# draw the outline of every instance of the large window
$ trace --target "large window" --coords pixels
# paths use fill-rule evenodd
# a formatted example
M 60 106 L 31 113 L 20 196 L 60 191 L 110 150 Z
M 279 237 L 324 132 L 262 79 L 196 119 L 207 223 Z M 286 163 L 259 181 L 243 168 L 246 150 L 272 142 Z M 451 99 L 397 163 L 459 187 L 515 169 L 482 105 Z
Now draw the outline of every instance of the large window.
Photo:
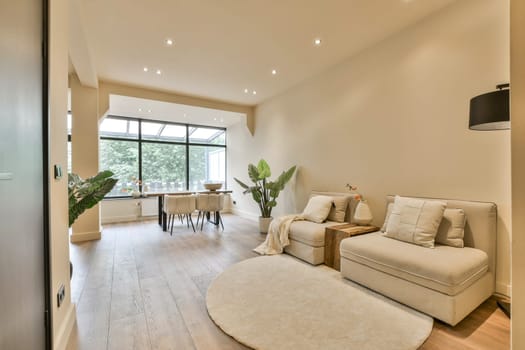
M 111 197 L 122 196 L 129 196 L 133 190 L 140 190 L 148 192 L 170 192 L 188 190 L 195 191 L 204 189 L 204 182 L 212 181 L 226 182 L 226 130 L 222 128 L 171 123 L 110 116 L 104 119 L 99 128 L 100 142 L 100 170 L 112 170 L 119 180 L 112 192 L 107 195 Z

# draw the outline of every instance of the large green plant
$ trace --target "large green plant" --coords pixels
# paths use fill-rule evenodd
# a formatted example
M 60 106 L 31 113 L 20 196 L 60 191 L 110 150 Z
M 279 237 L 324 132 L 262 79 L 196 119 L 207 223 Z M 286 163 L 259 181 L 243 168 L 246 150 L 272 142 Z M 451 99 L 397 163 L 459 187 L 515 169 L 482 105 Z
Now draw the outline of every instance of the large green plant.
M 71 226 L 80 215 L 86 210 L 94 206 L 103 199 L 105 195 L 111 191 L 119 179 L 113 178 L 113 172 L 109 171 L 102 171 L 96 175 L 85 180 L 81 178 L 77 174 L 71 173 L 68 176 L 69 214 L 69 226 Z
M 257 165 L 249 164 L 248 169 L 248 174 L 251 180 L 254 184 L 253 186 L 249 186 L 242 182 L 238 179 L 234 178 L 239 185 L 244 188 L 244 194 L 251 193 L 254 200 L 259 206 L 261 212 L 261 216 L 267 218 L 271 217 L 272 210 L 277 204 L 276 200 L 282 190 L 292 177 L 297 167 L 293 166 L 278 177 L 276 181 L 269 181 L 268 179 L 271 175 L 271 171 L 267 162 L 262 158 Z

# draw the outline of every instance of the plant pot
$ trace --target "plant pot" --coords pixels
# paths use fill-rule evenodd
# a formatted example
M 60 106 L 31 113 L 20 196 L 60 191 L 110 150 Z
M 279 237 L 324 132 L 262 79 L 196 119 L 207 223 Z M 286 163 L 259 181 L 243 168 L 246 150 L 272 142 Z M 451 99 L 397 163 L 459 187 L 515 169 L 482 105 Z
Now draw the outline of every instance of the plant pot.
M 273 217 L 264 217 L 260 216 L 259 219 L 259 227 L 260 233 L 264 233 L 264 234 L 268 233 L 269 226 L 271 222 L 273 219 Z

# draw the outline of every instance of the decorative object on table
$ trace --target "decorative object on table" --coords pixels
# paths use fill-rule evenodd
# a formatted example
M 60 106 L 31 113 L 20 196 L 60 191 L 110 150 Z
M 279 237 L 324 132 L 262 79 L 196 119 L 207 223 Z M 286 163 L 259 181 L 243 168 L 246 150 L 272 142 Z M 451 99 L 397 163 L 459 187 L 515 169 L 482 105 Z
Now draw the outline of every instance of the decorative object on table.
M 357 205 L 354 213 L 353 222 L 358 225 L 368 225 L 372 222 L 373 218 L 373 216 L 367 201 L 363 199 L 359 194 L 356 199 L 360 200 L 359 201 Z
M 344 186 L 348 189 L 348 191 L 352 192 L 358 189 L 357 188 L 357 187 L 352 185 L 348 183 Z
M 222 186 L 223 185 L 222 182 L 207 182 L 203 185 L 206 190 L 213 191 L 219 190 Z
M 68 193 L 69 215 L 69 227 L 71 227 L 78 217 L 86 210 L 91 208 L 104 198 L 105 195 L 110 192 L 118 181 L 118 179 L 113 178 L 113 172 L 109 171 L 102 171 L 93 177 L 83 180 L 79 175 L 72 173 L 68 173 Z M 73 267 L 70 261 L 70 278 L 72 277 Z
M 261 214 L 259 218 L 260 233 L 267 233 L 269 225 L 272 219 L 271 214 L 272 210 L 277 204 L 276 200 L 280 193 L 291 179 L 296 169 L 296 165 L 285 171 L 283 171 L 276 181 L 270 181 L 268 180 L 271 175 L 271 169 L 267 162 L 262 158 L 257 165 L 249 164 L 248 169 L 248 173 L 251 180 L 254 184 L 253 186 L 249 186 L 242 182 L 238 179 L 234 178 L 237 183 L 244 189 L 244 194 L 251 193 L 254 200 L 259 206 Z
M 510 84 L 505 84 L 500 84 L 496 86 L 497 90 L 492 92 L 486 93 L 475 97 L 470 100 L 469 119 L 469 130 L 483 131 L 504 130 L 510 129 Z M 510 303 L 502 300 L 498 300 L 497 304 L 510 319 Z
M 501 84 L 496 86 L 498 90 L 480 95 L 475 97 L 470 100 L 469 129 L 481 131 L 500 130 L 510 129 L 510 109 L 509 105 L 510 97 L 510 84 Z
M 131 178 L 132 185 L 131 186 L 127 186 L 122 188 L 121 191 L 130 195 L 134 198 L 138 198 L 142 197 L 142 193 L 141 191 L 142 185 L 142 181 L 133 175 Z

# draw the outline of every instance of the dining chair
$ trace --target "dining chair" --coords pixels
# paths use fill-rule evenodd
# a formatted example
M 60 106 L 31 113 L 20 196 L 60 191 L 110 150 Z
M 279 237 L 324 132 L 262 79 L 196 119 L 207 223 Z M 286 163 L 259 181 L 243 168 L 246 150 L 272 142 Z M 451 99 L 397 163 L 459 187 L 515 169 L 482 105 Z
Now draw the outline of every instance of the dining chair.
M 210 214 L 214 212 L 214 221 L 211 222 L 218 227 L 219 223 L 224 231 L 224 227 L 220 212 L 224 206 L 224 194 L 198 194 L 196 198 L 196 209 L 198 210 L 197 227 L 200 219 L 201 221 L 201 231 L 203 228 L 204 220 L 206 219 L 210 222 Z
M 192 218 L 191 214 L 195 211 L 196 207 L 196 200 L 195 196 L 191 195 L 165 195 L 164 200 L 164 210 L 168 218 L 168 229 L 171 223 L 170 235 L 174 234 L 173 233 L 173 228 L 175 219 L 175 215 L 186 219 L 188 229 L 190 222 L 195 233 L 195 227 Z

